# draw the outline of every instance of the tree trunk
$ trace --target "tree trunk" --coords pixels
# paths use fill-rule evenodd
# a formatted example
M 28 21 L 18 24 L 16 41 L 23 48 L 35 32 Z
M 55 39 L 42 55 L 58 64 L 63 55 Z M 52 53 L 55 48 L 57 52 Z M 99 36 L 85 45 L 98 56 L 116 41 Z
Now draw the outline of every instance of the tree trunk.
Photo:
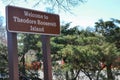
M 71 79 L 75 78 L 74 77 L 74 71 L 75 70 L 71 69 Z
M 107 67 L 107 76 L 108 80 L 114 80 L 114 79 L 111 68 L 111 64 L 107 64 L 106 69 Z
M 23 53 L 22 58 L 22 74 L 25 75 L 26 75 L 25 66 L 25 53 Z
M 66 80 L 69 80 L 68 70 L 67 72 L 66 70 Z
M 76 80 L 80 72 L 80 68 L 77 72 L 76 70 L 76 74 L 75 77 L 71 80 Z
M 100 69 L 97 74 L 97 76 L 96 80 L 99 80 L 99 76 L 101 71 Z
M 84 70 L 80 70 L 90 79 L 88 80 L 92 80 L 92 76 L 91 78 L 90 73 Z

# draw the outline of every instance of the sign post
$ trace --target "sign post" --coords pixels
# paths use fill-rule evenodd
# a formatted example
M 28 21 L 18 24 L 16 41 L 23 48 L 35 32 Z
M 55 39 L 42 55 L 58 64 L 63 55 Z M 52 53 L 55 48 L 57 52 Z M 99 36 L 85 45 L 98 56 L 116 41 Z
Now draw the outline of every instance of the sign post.
M 7 24 L 8 36 L 8 56 L 9 58 L 10 80 L 18 80 L 19 78 L 18 74 L 19 74 L 18 68 L 17 45 L 16 33 L 22 32 L 23 33 L 41 34 L 42 34 L 42 47 L 43 57 L 44 73 L 44 80 L 52 80 L 52 69 L 50 53 L 50 35 L 59 35 L 60 33 L 60 27 L 59 16 L 55 14 L 53 14 L 37 11 L 23 8 L 11 6 L 7 6 L 6 9 Z
M 18 65 L 18 61 L 17 48 L 17 38 L 16 33 L 11 33 L 7 31 L 7 34 L 8 38 L 7 36 L 8 40 L 8 56 L 9 70 L 9 80 L 19 80 L 19 76 Z
M 52 67 L 51 60 L 50 47 L 50 36 L 48 35 L 43 35 L 41 36 L 42 40 L 42 47 L 43 57 L 44 71 L 44 80 L 52 80 Z

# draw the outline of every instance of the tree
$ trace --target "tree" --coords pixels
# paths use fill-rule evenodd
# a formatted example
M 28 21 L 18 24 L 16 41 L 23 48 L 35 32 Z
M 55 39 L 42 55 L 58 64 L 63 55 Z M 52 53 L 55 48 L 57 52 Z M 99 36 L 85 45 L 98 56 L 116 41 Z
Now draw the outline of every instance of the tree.
M 7 51 L 7 47 L 4 45 L 0 43 L 0 60 L 1 58 L 0 63 L 0 74 L 3 75 L 1 74 L 5 75 L 8 75 L 8 62 Z
M 8 74 L 8 63 L 7 50 L 7 45 L 6 47 L 7 43 L 6 41 L 6 37 L 5 34 L 6 36 L 6 31 L 3 25 L 3 20 L 4 20 L 3 16 L 0 16 L 0 60 L 1 58 L 0 63 L 0 75 L 4 75 L 5 78 Z M 1 78 L 0 77 L 0 79 L 1 79 Z
M 112 19 L 114 23 L 115 22 L 117 25 L 118 23 L 117 27 L 110 33 L 112 33 L 111 38 L 113 38 L 113 42 L 115 42 L 117 48 L 120 49 L 120 26 L 118 26 L 120 24 L 120 20 L 116 19 Z
M 22 63 L 22 67 L 20 68 L 20 72 L 21 70 L 24 75 L 29 75 L 25 72 L 28 70 L 25 69 L 26 65 L 24 64 L 27 64 L 25 61 L 26 58 L 25 57 L 26 53 L 30 50 L 35 50 L 37 58 L 36 59 L 39 63 L 41 59 L 42 60 L 41 48 L 40 35 L 34 34 L 20 34 L 18 35 L 19 47 L 19 57 L 21 57 L 20 63 L 21 62 Z M 28 63 L 33 63 L 31 62 L 30 62 Z
M 119 50 L 119 42 L 120 40 L 116 39 L 120 37 L 119 32 L 118 34 L 119 30 L 119 26 L 116 25 L 113 19 L 113 21 L 106 21 L 104 22 L 103 20 L 99 20 L 99 21 L 95 23 L 96 25 L 95 24 L 96 32 L 103 35 L 106 39 L 106 41 L 116 45 L 116 46 Z M 102 59 L 106 61 L 107 75 L 109 80 L 114 80 L 114 78 L 112 72 L 111 67 L 115 61 L 115 59 L 119 58 L 120 56 L 120 55 L 117 54 L 118 50 L 116 49 L 111 48 L 114 46 L 112 45 L 108 44 L 104 46 L 106 47 L 103 48 L 104 52 L 102 53 L 107 54 L 107 55 Z M 106 58 L 107 56 L 108 58 L 109 59 Z
M 69 28 L 70 23 L 69 23 L 64 26 L 61 27 L 61 36 L 57 37 L 52 37 L 52 43 L 53 45 L 58 47 L 57 49 L 54 47 L 52 47 L 54 52 L 52 54 L 54 55 L 55 53 L 54 61 L 57 57 L 57 61 L 59 59 L 63 59 L 64 61 L 64 66 L 62 68 L 65 75 L 66 73 L 66 80 L 76 80 L 79 75 L 80 71 L 84 72 L 86 76 L 88 76 L 90 80 L 94 79 L 99 80 L 100 78 L 103 79 L 105 79 L 101 77 L 103 76 L 105 77 L 101 72 L 106 66 L 107 70 L 108 79 L 115 79 L 111 76 L 113 76 L 113 73 L 110 71 L 112 70 L 111 66 L 113 66 L 115 62 L 115 60 L 119 55 L 119 54 L 118 50 L 114 44 L 107 41 L 106 37 L 97 32 L 97 33 L 93 31 L 92 32 L 88 30 L 83 30 L 79 31 L 78 28 L 74 27 L 75 28 Z
M 65 70 L 64 74 L 66 74 L 66 80 L 76 80 L 79 75 L 80 71 L 83 71 L 91 80 L 93 76 L 89 75 L 91 74 L 91 72 L 95 74 L 94 71 L 101 70 L 101 66 L 98 66 L 100 61 L 101 60 L 96 58 L 98 58 L 97 56 L 98 50 L 97 52 L 98 48 L 96 46 L 96 44 L 100 44 L 102 42 L 101 37 L 96 37 L 98 36 L 93 33 L 88 31 L 81 30 L 83 31 L 79 31 L 77 27 L 71 28 L 69 28 L 70 23 L 66 24 L 66 25 L 61 27 L 61 36 L 57 37 L 53 37 L 52 40 L 53 42 L 52 43 L 57 46 L 59 45 L 59 48 L 56 49 L 57 48 L 52 47 L 54 52 L 53 51 L 53 55 L 56 55 L 59 60 L 63 59 L 65 63 L 65 65 L 61 68 L 64 69 L 63 71 Z M 54 49 L 55 50 L 57 51 L 55 53 Z M 92 60 L 95 59 L 95 61 Z M 72 73 L 71 74 L 71 75 L 68 74 Z M 55 57 L 54 60 L 56 59 Z M 89 65 L 88 63 L 89 60 Z M 95 47 L 96 49 L 94 49 Z
M 75 39 L 79 36 L 74 36 L 77 34 L 79 34 L 79 31 L 77 27 L 71 28 L 69 28 L 70 23 L 65 24 L 67 25 L 61 26 L 61 35 L 58 37 L 52 37 L 51 40 L 52 40 L 51 43 L 52 44 L 51 47 L 52 48 L 51 51 L 53 52 L 51 52 L 53 56 L 54 63 L 56 63 L 56 61 L 61 61 L 61 60 L 65 62 L 65 64 L 67 59 L 68 61 L 68 59 L 65 58 L 68 58 L 68 57 L 63 56 L 63 55 L 67 55 L 68 52 L 68 54 L 74 52 L 73 49 L 73 45 L 76 45 L 78 43 L 75 43 Z M 68 71 L 64 70 L 66 71 L 61 70 L 64 71 L 61 73 L 66 74 L 66 79 L 68 80 L 71 79 L 67 77 L 68 73 Z M 69 65 L 65 67 L 67 68 L 68 67 L 69 71 L 72 71 L 73 69 L 69 67 L 69 66 Z M 63 64 L 60 65 L 63 70 L 63 65 L 62 67 Z M 72 60 L 72 55 L 71 57 L 69 57 L 69 61 L 71 58 Z M 54 67 L 58 66 L 59 65 L 54 65 Z M 72 77 L 72 78 L 77 76 L 78 75 Z
M 119 41 L 118 42 L 117 37 L 119 40 L 119 35 L 120 37 L 119 32 L 120 27 L 115 23 L 117 22 L 119 22 L 113 19 L 108 21 L 103 21 L 101 18 L 99 21 L 95 23 L 95 28 L 97 33 L 101 34 L 107 38 L 105 39 L 109 42 L 115 42 L 117 40 L 118 43 Z

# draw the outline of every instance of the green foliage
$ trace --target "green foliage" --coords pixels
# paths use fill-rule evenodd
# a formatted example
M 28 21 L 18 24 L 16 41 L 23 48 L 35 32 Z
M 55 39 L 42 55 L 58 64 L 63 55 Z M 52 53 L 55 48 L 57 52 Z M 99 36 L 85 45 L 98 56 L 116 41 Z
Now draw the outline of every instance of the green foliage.
M 8 62 L 7 51 L 7 47 L 4 45 L 0 43 L 0 60 L 1 58 L 0 63 L 0 74 L 6 74 L 4 75 L 8 74 Z
M 22 48 L 22 51 L 25 53 L 29 50 L 31 49 L 36 50 L 39 52 L 42 50 L 40 49 L 42 44 L 41 43 L 40 39 L 40 35 L 34 34 L 36 35 L 32 34 L 20 34 L 17 36 L 21 39 L 19 39 L 19 43 Z
M 110 66 L 115 64 L 112 63 L 115 63 L 115 59 L 117 59 L 119 55 L 118 49 L 116 47 L 114 43 L 109 43 L 107 35 L 110 37 L 111 32 L 114 27 L 111 28 L 109 25 L 113 25 L 112 23 L 108 21 L 106 25 L 106 26 L 110 28 L 107 28 L 112 30 L 109 31 L 109 30 L 106 31 L 110 33 L 108 35 L 105 31 L 105 36 L 101 35 L 101 31 L 95 32 L 86 30 L 82 30 L 80 31 L 77 27 L 71 28 L 69 28 L 70 24 L 70 23 L 67 24 L 63 26 L 61 26 L 61 35 L 56 37 L 52 37 L 52 43 L 54 46 L 54 48 L 52 44 L 52 53 L 54 55 L 56 55 L 53 60 L 63 59 L 65 63 L 63 67 L 62 66 L 63 71 L 65 70 L 67 75 L 66 79 L 73 79 L 75 80 L 78 75 L 76 74 L 80 71 L 84 72 L 87 77 L 88 75 L 89 79 L 93 79 L 92 78 L 99 80 L 97 79 L 102 78 L 99 76 L 104 76 L 100 73 L 108 63 L 111 63 Z M 106 65 L 102 67 L 101 63 L 103 63 Z M 55 46 L 60 46 L 60 47 L 56 49 Z M 78 72 L 74 73 L 73 73 L 73 70 Z M 69 75 L 70 72 L 73 75 Z M 99 29 L 99 25 L 98 28 L 96 28 L 100 30 L 101 28 Z M 57 59 L 55 58 L 56 56 L 57 58 Z M 116 35 L 111 35 L 114 36 Z M 100 26 L 102 27 L 102 25 Z M 109 74 L 108 72 L 107 74 Z
M 65 80 L 76 80 L 81 70 L 86 76 L 88 76 L 90 80 L 91 79 L 99 80 L 100 78 L 103 79 L 102 77 L 106 78 L 107 80 L 107 77 L 101 73 L 102 70 L 103 72 L 106 66 L 106 70 L 108 78 L 109 79 L 114 79 L 113 70 L 112 72 L 111 66 L 117 68 L 115 69 L 119 69 L 119 63 L 115 60 L 120 57 L 119 46 L 120 28 L 112 23 L 111 21 L 105 21 L 107 22 L 102 21 L 100 22 L 98 22 L 95 27 L 96 28 L 96 32 L 87 30 L 79 30 L 78 26 L 71 28 L 69 28 L 70 24 L 71 23 L 67 23 L 66 25 L 61 26 L 61 35 L 53 37 L 53 35 L 50 40 L 51 40 L 50 45 L 51 43 L 51 55 L 53 64 L 54 74 L 55 76 L 59 75 L 61 76 L 57 76 L 62 79 L 65 78 L 67 79 Z M 18 40 L 19 56 L 23 58 L 20 59 L 23 59 L 25 55 L 26 52 L 31 49 L 36 51 L 37 59 L 38 61 L 42 60 L 41 43 L 40 38 L 41 40 L 41 36 L 36 34 L 35 35 L 31 34 L 18 34 Z M 4 58 L 0 65 L 5 64 L 7 64 L 7 62 L 3 60 L 7 60 L 6 56 L 7 52 L 6 48 L 2 45 L 0 46 L 1 58 Z M 61 61 L 62 60 L 65 62 L 62 64 L 58 64 L 57 61 Z M 103 63 L 104 65 L 103 67 L 99 64 Z M 24 64 L 24 60 L 20 60 L 23 61 Z M 59 74 L 62 73 L 63 71 L 63 74 Z
M 119 50 L 120 43 L 119 45 L 120 39 L 119 40 L 120 34 L 119 36 L 120 32 L 119 34 L 120 27 L 115 23 L 118 22 L 119 24 L 119 20 L 113 19 L 110 21 L 103 21 L 102 19 L 95 23 L 96 25 L 95 24 L 96 32 L 100 34 L 101 34 L 105 37 L 105 41 L 107 42 L 111 42 L 109 43 L 104 45 L 104 47 L 102 49 L 103 53 L 102 51 L 103 55 L 104 53 L 103 58 L 104 56 L 103 61 L 105 61 L 106 66 L 107 70 L 107 75 L 108 79 L 113 80 L 114 79 L 111 67 L 111 65 L 112 67 L 114 62 L 115 64 L 115 60 L 120 57 Z
M 26 53 L 30 50 L 34 50 L 35 52 L 35 56 L 37 57 L 33 57 L 29 58 L 32 59 L 30 60 L 29 63 L 31 63 L 33 62 L 30 62 L 32 60 L 36 60 L 38 61 L 42 60 L 41 47 L 40 35 L 36 34 L 35 35 L 33 34 L 18 34 L 18 39 L 19 45 L 18 43 L 19 47 L 18 45 L 19 51 L 20 64 L 20 68 L 19 66 L 21 72 L 23 73 L 21 74 L 28 75 L 28 72 L 25 68 L 25 64 L 28 63 L 24 61 L 28 60 L 25 58 Z M 38 59 L 33 59 L 36 58 Z M 34 74 L 33 77 L 35 76 Z
M 119 47 L 120 49 L 120 28 L 118 24 L 119 24 L 119 20 L 115 19 L 113 19 L 110 21 L 103 21 L 101 18 L 99 21 L 95 23 L 95 28 L 97 33 L 101 34 L 106 37 L 106 41 L 108 42 L 115 43 L 118 49 Z

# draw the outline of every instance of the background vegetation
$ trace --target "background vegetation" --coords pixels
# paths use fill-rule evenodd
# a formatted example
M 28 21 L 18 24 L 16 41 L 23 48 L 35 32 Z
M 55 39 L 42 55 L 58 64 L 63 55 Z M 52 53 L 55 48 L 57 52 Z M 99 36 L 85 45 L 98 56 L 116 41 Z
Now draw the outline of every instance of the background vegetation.
M 76 26 L 72 28 L 69 27 L 71 23 L 67 23 L 63 25 L 61 25 L 61 34 L 57 36 L 51 36 L 51 51 L 53 75 L 56 79 L 57 80 L 80 80 L 82 76 L 81 73 L 85 75 L 89 80 L 119 80 L 117 76 L 120 76 L 120 25 L 120 20 L 118 19 L 111 19 L 107 21 L 101 19 L 97 21 L 96 21 L 94 26 L 89 27 L 84 30 L 80 30 L 80 26 Z M 43 69 L 42 64 L 43 66 L 42 62 L 41 41 L 41 36 L 37 34 L 18 34 L 18 41 L 19 69 L 20 73 L 21 73 L 25 76 L 30 78 L 34 80 L 34 79 L 39 77 L 39 73 L 40 69 L 42 71 Z M 3 26 L 3 17 L 0 17 L 0 59 L 1 57 L 0 64 L 0 74 L 5 75 L 9 74 L 8 73 L 8 69 L 7 48 L 6 35 L 5 37 L 6 32 L 4 27 Z M 61 3 L 57 0 L 50 0 L 51 5 L 52 7 L 48 9 L 54 9 L 58 5 L 60 9 L 61 8 L 66 11 L 70 10 L 70 6 L 73 6 L 78 4 L 78 2 L 73 2 L 72 0 L 68 0 L 68 2 L 64 3 L 65 2 Z M 13 0 L 10 2 L 6 0 L 4 4 L 12 4 L 15 2 L 12 2 Z M 29 59 L 27 58 L 26 55 L 35 55 L 28 58 L 31 58 Z M 40 3 L 40 0 L 37 1 L 35 5 Z M 75 0 L 78 1 L 83 2 L 83 0 Z M 65 4 L 69 3 L 69 5 Z M 30 53 L 32 54 L 27 54 Z M 32 53 L 33 50 L 33 54 Z

